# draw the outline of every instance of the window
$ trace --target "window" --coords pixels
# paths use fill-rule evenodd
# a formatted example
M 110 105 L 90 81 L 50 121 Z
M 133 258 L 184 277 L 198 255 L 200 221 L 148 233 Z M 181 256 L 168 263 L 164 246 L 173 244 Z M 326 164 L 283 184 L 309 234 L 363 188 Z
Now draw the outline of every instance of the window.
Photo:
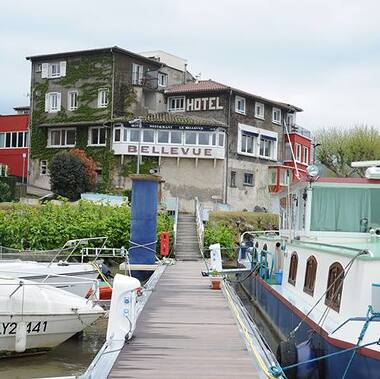
M 140 130 L 136 129 L 131 129 L 130 132 L 130 142 L 139 142 Z
M 40 167 L 39 165 L 40 171 L 40 175 L 43 176 L 48 174 L 48 165 L 47 160 L 41 160 L 40 163 Z
M 298 256 L 296 252 L 293 252 L 291 256 L 290 263 L 289 271 L 288 280 L 289 283 L 295 286 L 297 273 L 298 261 Z
M 293 160 L 292 157 L 291 147 L 289 143 L 286 143 L 285 146 L 285 160 L 291 161 Z
M 246 186 L 253 186 L 253 174 L 249 173 L 244 173 L 244 180 L 243 184 Z
M 272 115 L 272 122 L 277 124 L 281 124 L 281 110 L 277 108 L 273 108 Z
M 264 104 L 257 102 L 255 104 L 255 117 L 257 118 L 264 119 L 264 111 L 265 109 Z
M 106 144 L 106 128 L 104 127 L 90 127 L 89 130 L 89 136 L 88 145 L 97 146 L 105 146 Z
M 76 132 L 74 128 L 69 128 L 71 129 L 50 129 L 48 132 L 48 147 L 74 147 L 75 145 L 76 136 Z
M 154 143 L 154 131 L 152 130 L 143 130 L 143 142 L 148 143 Z
M 242 114 L 245 114 L 246 112 L 246 102 L 245 98 L 238 96 L 236 96 L 235 99 L 235 112 Z
M 57 112 L 61 110 L 61 94 L 57 92 L 50 92 L 52 93 L 47 93 L 45 96 L 45 112 L 53 113 Z
M 185 109 L 185 97 L 169 97 L 168 100 L 168 111 L 173 112 L 183 112 Z
M 296 146 L 295 156 L 295 160 L 301 162 L 301 145 L 296 143 L 295 148 Z
M 166 87 L 167 85 L 167 74 L 163 73 L 160 73 L 159 71 L 158 76 L 158 86 L 162 87 Z
M 308 147 L 304 146 L 303 149 L 303 157 L 302 162 L 306 164 L 308 164 L 309 160 L 309 151 Z
M 243 131 L 241 142 L 241 151 L 247 153 L 254 154 L 254 149 L 255 145 L 256 137 L 255 137 L 251 135 L 244 134 L 244 132 Z
M 188 144 L 196 144 L 197 142 L 197 133 L 195 132 L 186 132 L 185 135 L 185 143 Z
M 142 84 L 143 74 L 143 65 L 133 64 L 132 78 L 132 84 L 136 85 L 140 85 Z
M 235 171 L 231 171 L 230 187 L 235 188 L 236 186 L 236 173 Z
M 122 129 L 119 127 L 115 128 L 114 129 L 114 142 L 121 142 L 121 133 Z M 126 136 L 126 133 L 125 134 Z
M 306 268 L 304 286 L 303 290 L 308 294 L 312 296 L 313 296 L 314 292 L 316 276 L 317 266 L 317 262 L 315 256 L 310 256 L 312 257 L 309 257 L 306 264 Z
M 259 155 L 263 157 L 272 158 L 273 154 L 272 155 L 272 151 L 274 148 L 274 141 L 270 139 L 263 137 L 261 137 L 260 140 L 260 144 Z
M 69 91 L 68 94 L 68 110 L 73 111 L 71 110 L 76 110 L 78 107 L 78 91 Z
M 157 135 L 158 133 L 157 142 L 160 143 L 169 143 L 169 137 L 170 133 L 171 132 L 167 131 L 158 130 Z
M 285 186 L 287 186 L 290 182 L 290 180 L 291 170 L 284 169 L 286 170 L 281 169 L 280 174 L 280 185 Z
M 60 71 L 60 64 L 58 63 L 53 63 L 49 65 L 49 77 L 53 78 L 58 77 L 60 77 L 61 72 Z
M 100 89 L 98 93 L 98 108 L 104 108 L 108 106 L 108 89 Z
M 28 132 L 2 132 L 4 133 L 0 133 L 0 148 L 23 148 L 28 146 Z
M 329 270 L 327 287 L 327 291 L 325 300 L 325 304 L 329 307 L 338 312 L 339 312 L 340 308 L 342 293 L 344 277 L 344 270 L 340 263 L 336 262 L 330 266 Z
M 287 115 L 287 119 L 286 121 L 288 126 L 293 127 L 291 126 L 295 126 L 295 122 L 296 114 L 294 113 L 288 113 Z
M 222 147 L 224 146 L 224 134 L 219 133 L 219 137 L 218 142 L 219 146 Z
M 171 131 L 170 135 L 171 139 L 171 143 L 176 144 L 181 144 L 182 142 L 182 132 L 178 131 Z
M 208 133 L 202 132 L 204 133 L 199 133 L 198 138 L 198 144 L 201 145 L 210 145 L 210 133 Z
M 66 76 L 66 64 L 65 60 L 60 62 L 46 63 L 42 63 L 41 66 L 41 78 L 50 78 L 52 79 Z

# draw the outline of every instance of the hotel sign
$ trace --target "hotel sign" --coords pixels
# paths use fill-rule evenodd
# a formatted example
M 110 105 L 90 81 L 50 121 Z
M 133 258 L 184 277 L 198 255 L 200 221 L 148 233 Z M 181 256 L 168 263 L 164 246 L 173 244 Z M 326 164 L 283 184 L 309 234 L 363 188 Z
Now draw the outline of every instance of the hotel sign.
M 146 156 L 178 157 L 187 158 L 217 159 L 224 159 L 224 147 L 208 147 L 194 146 L 194 147 L 179 145 L 168 145 L 140 144 L 140 154 Z M 113 148 L 115 155 L 137 155 L 139 146 L 135 143 L 114 143 Z
M 204 111 L 219 110 L 223 110 L 223 105 L 220 105 L 220 98 L 218 97 L 203 97 L 201 98 L 187 98 L 186 101 L 186 111 Z

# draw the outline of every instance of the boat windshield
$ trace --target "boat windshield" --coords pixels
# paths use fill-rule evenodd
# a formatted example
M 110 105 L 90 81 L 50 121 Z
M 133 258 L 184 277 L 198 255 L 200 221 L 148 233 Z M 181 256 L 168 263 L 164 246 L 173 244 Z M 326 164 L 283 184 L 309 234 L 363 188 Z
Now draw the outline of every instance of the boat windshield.
M 317 187 L 313 187 L 311 211 L 311 223 L 310 230 L 315 231 L 359 232 L 367 232 L 372 228 L 376 228 L 380 227 L 380 188 L 354 187 Z

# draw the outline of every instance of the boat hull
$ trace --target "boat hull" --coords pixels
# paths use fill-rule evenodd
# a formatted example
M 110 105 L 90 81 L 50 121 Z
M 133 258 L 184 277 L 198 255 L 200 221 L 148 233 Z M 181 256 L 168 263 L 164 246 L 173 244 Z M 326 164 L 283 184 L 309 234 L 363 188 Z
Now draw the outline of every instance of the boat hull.
M 282 335 L 287 336 L 300 322 L 304 318 L 304 314 L 279 294 L 273 288 L 260 278 L 252 278 L 252 277 L 242 283 L 243 287 L 257 304 L 260 309 L 273 325 Z M 305 321 L 298 330 L 295 337 L 297 344 L 307 340 L 310 336 L 312 330 L 312 344 L 325 354 L 331 354 L 352 347 L 352 345 L 340 340 L 330 338 L 324 330 L 319 327 L 312 319 L 306 317 Z M 374 379 L 380 377 L 380 354 L 374 350 L 366 349 L 362 349 L 357 351 L 345 379 Z M 330 379 L 341 378 L 348 364 L 352 354 L 352 350 L 324 360 L 324 374 L 323 378 Z
M 17 353 L 15 352 L 17 327 L 21 322 L 25 322 L 26 326 L 26 348 L 24 353 L 48 350 L 58 345 L 84 329 L 84 327 L 90 325 L 98 319 L 101 314 L 94 312 L 80 315 L 72 314 L 66 314 L 48 315 L 44 314 L 26 315 L 15 315 L 11 316 L 7 315 L 0 315 L 0 356 L 9 356 Z

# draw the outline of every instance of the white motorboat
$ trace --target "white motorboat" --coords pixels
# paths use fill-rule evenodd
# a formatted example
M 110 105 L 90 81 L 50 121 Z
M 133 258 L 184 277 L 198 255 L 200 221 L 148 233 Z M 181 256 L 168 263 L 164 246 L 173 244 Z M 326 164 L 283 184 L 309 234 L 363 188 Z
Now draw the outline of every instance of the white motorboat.
M 12 260 L 14 261 L 0 261 L 0 275 L 35 281 L 50 284 L 57 288 L 63 289 L 74 294 L 85 297 L 96 281 L 99 273 L 93 264 L 85 263 L 54 262 L 50 263 L 30 261 Z
M 0 355 L 9 355 L 48 350 L 58 345 L 96 321 L 104 312 L 102 308 L 90 301 L 78 296 L 51 286 L 30 281 L 11 278 L 0 277 Z

